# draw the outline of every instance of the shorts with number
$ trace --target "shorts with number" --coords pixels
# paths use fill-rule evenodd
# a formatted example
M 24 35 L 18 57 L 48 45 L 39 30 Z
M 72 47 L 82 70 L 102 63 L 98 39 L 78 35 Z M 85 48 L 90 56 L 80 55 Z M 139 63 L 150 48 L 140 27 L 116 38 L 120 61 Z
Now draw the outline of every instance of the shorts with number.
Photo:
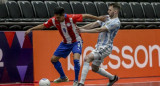
M 55 56 L 66 58 L 70 53 L 72 50 L 73 54 L 76 53 L 77 53 L 81 54 L 82 50 L 82 42 L 80 41 L 77 42 L 75 42 L 71 44 L 66 44 L 62 42 L 60 44 L 54 53 Z
M 108 56 L 109 56 L 109 55 L 112 51 L 112 46 L 111 45 L 109 46 L 104 46 L 106 47 L 101 46 L 98 48 L 97 48 L 91 52 L 94 56 L 94 59 L 92 63 L 93 64 L 97 66 L 98 66 L 102 65 L 100 64 L 103 63 L 104 58 Z

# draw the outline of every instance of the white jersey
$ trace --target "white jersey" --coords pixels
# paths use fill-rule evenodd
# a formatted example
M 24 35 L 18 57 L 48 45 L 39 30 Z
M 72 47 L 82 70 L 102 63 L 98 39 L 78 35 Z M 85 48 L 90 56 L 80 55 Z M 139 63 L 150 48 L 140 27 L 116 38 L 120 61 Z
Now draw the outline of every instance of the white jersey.
M 98 42 L 97 40 L 96 48 L 103 47 L 101 46 L 105 47 L 108 46 L 112 47 L 113 45 L 113 40 L 115 37 L 120 27 L 120 21 L 118 17 L 113 19 L 109 19 L 111 18 L 107 15 L 108 17 L 105 22 L 100 21 L 96 21 L 101 25 L 102 28 L 104 26 L 109 30 L 104 32 L 99 33 Z

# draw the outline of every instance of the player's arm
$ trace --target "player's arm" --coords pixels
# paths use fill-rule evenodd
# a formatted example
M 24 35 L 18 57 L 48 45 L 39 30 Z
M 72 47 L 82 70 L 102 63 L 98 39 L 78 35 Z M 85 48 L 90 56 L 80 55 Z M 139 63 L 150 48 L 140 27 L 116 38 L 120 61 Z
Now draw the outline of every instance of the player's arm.
M 82 29 L 82 28 L 78 30 L 82 33 L 98 33 L 106 31 L 108 31 L 108 30 L 104 25 L 103 27 L 91 29 Z
M 25 35 L 26 35 L 32 31 L 33 30 L 41 30 L 45 28 L 49 28 L 49 27 L 53 26 L 52 19 L 51 17 L 48 21 L 42 24 L 36 26 L 27 30 L 25 33 Z
M 89 14 L 82 14 L 83 19 L 87 19 L 85 18 L 91 19 L 100 20 L 101 21 L 105 21 L 107 16 L 99 16 L 99 17 Z
M 90 23 L 85 25 L 81 27 L 79 27 L 79 29 L 83 28 L 84 29 L 92 29 L 101 25 L 97 22 L 92 22 L 94 23 Z
M 39 24 L 41 25 L 38 25 L 29 29 L 25 32 L 25 36 L 26 35 L 32 31 L 33 30 L 40 30 L 45 28 L 44 24 Z

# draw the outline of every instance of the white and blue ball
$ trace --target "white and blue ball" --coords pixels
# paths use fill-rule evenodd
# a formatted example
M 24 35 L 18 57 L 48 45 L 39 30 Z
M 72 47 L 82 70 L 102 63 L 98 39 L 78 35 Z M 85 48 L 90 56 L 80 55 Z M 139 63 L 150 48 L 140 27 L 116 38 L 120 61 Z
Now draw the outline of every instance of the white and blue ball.
M 50 81 L 46 78 L 42 78 L 39 82 L 39 86 L 50 86 Z

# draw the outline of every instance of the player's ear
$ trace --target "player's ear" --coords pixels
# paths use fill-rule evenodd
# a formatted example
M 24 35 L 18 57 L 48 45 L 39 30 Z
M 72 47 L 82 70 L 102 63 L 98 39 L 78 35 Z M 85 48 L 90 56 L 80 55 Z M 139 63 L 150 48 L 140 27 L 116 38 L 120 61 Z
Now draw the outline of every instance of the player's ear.
M 115 11 L 113 12 L 117 14 L 118 12 L 118 10 L 113 10 Z

